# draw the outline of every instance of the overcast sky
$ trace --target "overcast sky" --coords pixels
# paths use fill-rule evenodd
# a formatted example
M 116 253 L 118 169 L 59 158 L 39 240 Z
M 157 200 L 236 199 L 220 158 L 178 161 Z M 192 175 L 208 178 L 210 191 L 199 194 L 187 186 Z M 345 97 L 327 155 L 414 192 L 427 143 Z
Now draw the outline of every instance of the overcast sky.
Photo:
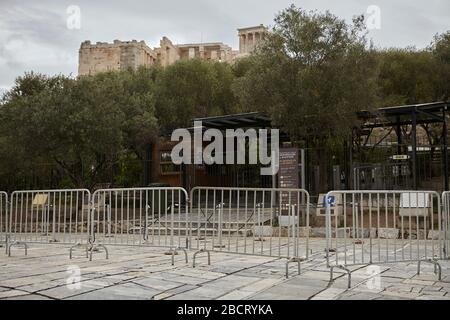
M 127 1 L 111 0 L 68 0 L 42 0 L 38 1 L 24 0 L 0 0 L 0 90 L 11 87 L 16 77 L 31 70 L 47 74 L 77 74 L 78 50 L 81 42 L 85 40 L 110 42 L 115 39 L 126 40 L 145 40 L 150 47 L 159 46 L 159 39 L 163 36 L 167 36 L 175 43 L 209 42 L 218 41 L 231 45 L 234 49 L 238 49 L 237 28 L 262 24 L 271 26 L 275 14 L 292 3 L 309 10 L 316 9 L 320 11 L 327 10 L 349 21 L 354 15 L 366 13 L 370 5 L 376 5 L 380 10 L 380 28 L 371 30 L 369 35 L 378 47 L 398 47 L 415 46 L 421 49 L 429 44 L 435 34 L 450 30 L 450 0 L 444 0 L 300 0 L 156 0 L 131 0 Z M 80 10 L 80 20 L 75 19 L 74 12 L 67 9 L 76 5 Z M 80 21 L 79 30 L 76 21 Z

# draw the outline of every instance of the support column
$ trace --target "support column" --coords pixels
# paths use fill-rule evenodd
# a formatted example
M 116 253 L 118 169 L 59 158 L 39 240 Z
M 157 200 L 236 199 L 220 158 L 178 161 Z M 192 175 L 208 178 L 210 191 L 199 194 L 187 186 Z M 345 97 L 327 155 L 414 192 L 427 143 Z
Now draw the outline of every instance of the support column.
M 252 32 L 252 42 L 251 51 L 254 51 L 256 43 L 255 40 L 255 32 Z
M 402 135 L 400 122 L 400 118 L 398 115 L 396 118 L 396 124 L 397 142 L 397 153 L 398 155 L 402 154 Z M 400 164 L 398 167 L 398 171 L 399 179 L 401 179 L 402 173 L 402 167 Z
M 416 110 L 414 109 L 412 113 L 412 134 L 411 132 L 412 140 L 412 163 L 413 169 L 412 167 L 413 173 L 413 190 L 417 190 L 418 183 L 417 178 L 417 150 L 416 131 L 417 121 L 416 114 Z
M 402 152 L 401 148 L 402 140 L 402 135 L 400 122 L 400 118 L 398 115 L 396 118 L 396 124 L 397 142 L 397 154 L 401 154 Z
M 449 191 L 449 181 L 448 162 L 448 140 L 447 138 L 448 132 L 446 120 L 446 111 L 447 107 L 445 107 L 442 114 L 443 118 L 443 154 L 444 182 L 444 191 Z

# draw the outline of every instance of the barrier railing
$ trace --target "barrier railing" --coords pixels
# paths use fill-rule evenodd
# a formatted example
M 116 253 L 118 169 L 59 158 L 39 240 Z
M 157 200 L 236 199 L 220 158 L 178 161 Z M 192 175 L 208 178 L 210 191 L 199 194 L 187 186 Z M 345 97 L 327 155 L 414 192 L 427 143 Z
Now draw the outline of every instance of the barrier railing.
M 4 243 L 7 251 L 7 243 L 8 212 L 8 194 L 5 192 L 0 192 L 0 244 Z
M 442 212 L 444 219 L 444 253 L 447 258 L 449 258 L 450 256 L 450 191 L 444 191 L 442 195 Z
M 89 215 L 90 191 L 85 189 L 67 189 L 63 190 L 43 190 L 21 191 L 14 191 L 11 195 L 9 211 L 9 221 L 7 247 L 7 253 L 11 256 L 11 246 L 24 245 L 26 255 L 28 243 L 54 243 L 72 245 L 87 242 L 89 227 Z
M 418 273 L 420 273 L 421 262 L 428 262 L 434 264 L 436 273 L 441 277 L 441 267 L 437 261 L 446 258 L 445 247 L 445 235 L 448 225 L 448 221 L 441 212 L 441 205 L 440 196 L 437 192 L 429 191 L 380 191 L 330 191 L 326 196 L 327 213 L 326 218 L 326 250 L 327 264 L 330 269 L 330 280 L 333 280 L 333 268 L 340 268 L 348 273 L 348 286 L 351 287 L 351 273 L 347 266 L 370 264 L 380 264 L 394 262 L 406 262 L 411 261 L 418 262 Z M 341 210 L 331 210 L 339 205 Z
M 190 198 L 191 202 L 189 220 L 189 248 L 197 250 L 193 258 L 193 264 L 195 268 L 195 258 L 199 253 L 206 252 L 210 264 L 210 252 L 214 251 L 238 254 L 253 255 L 284 258 L 288 259 L 286 266 L 286 276 L 288 276 L 288 263 L 293 262 L 298 263 L 298 270 L 300 274 L 300 261 L 309 257 L 309 195 L 306 190 L 298 189 L 229 188 L 197 187 L 191 190 Z
M 27 255 L 28 243 L 53 243 L 71 245 L 70 258 L 74 248 L 83 246 L 91 259 L 96 247 L 104 247 L 108 259 L 107 245 L 166 247 L 174 265 L 174 257 L 182 250 L 188 263 L 187 249 L 195 250 L 193 257 L 193 268 L 197 255 L 206 253 L 210 265 L 210 252 L 216 252 L 283 258 L 287 258 L 286 271 L 287 278 L 289 263 L 297 263 L 300 274 L 300 262 L 309 258 L 312 246 L 323 248 L 326 239 L 326 259 L 332 281 L 334 268 L 342 269 L 348 273 L 348 287 L 352 284 L 350 266 L 399 262 L 417 262 L 419 274 L 422 262 L 432 263 L 441 280 L 441 267 L 438 261 L 449 258 L 450 238 L 450 191 L 440 195 L 433 191 L 395 191 L 389 190 L 371 191 L 331 191 L 319 198 L 314 219 L 310 222 L 310 197 L 307 191 L 302 189 L 227 188 L 197 187 L 191 190 L 190 198 L 184 188 L 138 188 L 97 190 L 92 196 L 87 189 L 14 191 L 8 204 L 8 194 L 0 191 L 0 243 L 4 241 L 7 254 L 11 255 L 11 246 L 23 245 Z M 325 240 L 323 236 L 323 222 L 325 226 Z M 320 238 L 311 240 L 311 234 Z
M 170 249 L 169 253 L 172 257 L 172 265 L 178 250 L 183 250 L 187 262 L 187 221 L 188 217 L 187 212 L 188 193 L 182 188 L 128 188 L 126 189 L 103 189 L 95 191 L 92 196 L 90 243 L 104 247 L 108 245 L 121 246 L 143 246 L 164 247 Z

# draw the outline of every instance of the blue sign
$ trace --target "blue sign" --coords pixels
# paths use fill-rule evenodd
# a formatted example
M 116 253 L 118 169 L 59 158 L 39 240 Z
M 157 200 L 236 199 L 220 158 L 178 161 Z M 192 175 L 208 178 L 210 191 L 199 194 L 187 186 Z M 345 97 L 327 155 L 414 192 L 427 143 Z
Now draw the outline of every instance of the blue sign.
M 328 204 L 331 206 L 329 207 L 334 206 L 335 202 L 335 196 L 331 195 L 332 196 L 324 196 L 322 200 L 323 200 L 323 203 L 322 203 L 325 208 L 326 206 L 326 200 L 328 197 Z

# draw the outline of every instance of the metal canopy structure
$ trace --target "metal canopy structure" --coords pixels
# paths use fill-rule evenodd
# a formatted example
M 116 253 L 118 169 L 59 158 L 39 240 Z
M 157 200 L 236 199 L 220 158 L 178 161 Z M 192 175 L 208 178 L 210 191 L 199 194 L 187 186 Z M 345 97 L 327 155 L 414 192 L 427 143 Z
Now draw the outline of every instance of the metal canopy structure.
M 192 121 L 201 121 L 203 127 L 209 128 L 222 129 L 251 128 L 271 128 L 271 121 L 270 117 L 263 113 L 259 112 L 253 112 L 249 113 L 245 113 L 229 115 L 201 118 L 197 118 Z
M 234 114 L 221 116 L 216 116 L 201 118 L 197 118 L 193 119 L 193 122 L 200 121 L 202 122 L 202 130 L 204 131 L 210 128 L 213 129 L 223 130 L 230 129 L 277 129 L 272 126 L 272 121 L 270 117 L 266 114 L 262 112 L 251 112 L 247 113 Z M 290 142 L 290 137 L 287 133 L 280 130 L 279 135 L 280 143 L 286 142 Z M 195 127 L 192 127 L 187 130 L 193 131 Z
M 225 130 L 235 130 L 240 129 L 245 130 L 253 130 L 257 131 L 261 129 L 265 129 L 269 131 L 276 129 L 272 125 L 272 121 L 269 115 L 262 112 L 243 113 L 199 118 L 192 119 L 193 127 L 187 128 L 190 132 L 201 129 L 204 132 L 209 129 L 219 130 L 225 134 Z M 243 186 L 249 183 L 251 184 L 259 182 L 259 186 L 272 187 L 276 184 L 273 176 L 261 176 L 254 172 L 259 172 L 258 165 L 242 165 L 236 164 L 232 165 L 222 164 L 204 165 L 209 176 L 217 177 L 222 186 L 228 183 L 231 186 Z M 182 184 L 188 188 L 196 174 L 196 168 L 189 166 L 182 166 Z M 279 130 L 279 140 L 280 144 L 290 141 L 289 135 Z M 267 137 L 269 144 L 271 141 L 272 135 L 270 133 Z M 224 151 L 226 149 L 224 144 Z
M 390 127 L 394 128 L 397 134 L 397 143 L 399 147 L 402 143 L 401 126 L 411 126 L 412 169 L 413 177 L 413 186 L 416 190 L 418 185 L 417 174 L 417 125 L 430 124 L 442 124 L 442 154 L 444 174 L 444 186 L 447 191 L 449 187 L 448 174 L 448 141 L 447 137 L 448 133 L 446 118 L 447 120 L 447 112 L 450 106 L 449 102 L 440 101 L 442 102 L 435 102 L 419 104 L 380 108 L 376 112 L 362 111 L 358 113 L 359 118 L 366 121 L 361 129 L 385 128 Z

